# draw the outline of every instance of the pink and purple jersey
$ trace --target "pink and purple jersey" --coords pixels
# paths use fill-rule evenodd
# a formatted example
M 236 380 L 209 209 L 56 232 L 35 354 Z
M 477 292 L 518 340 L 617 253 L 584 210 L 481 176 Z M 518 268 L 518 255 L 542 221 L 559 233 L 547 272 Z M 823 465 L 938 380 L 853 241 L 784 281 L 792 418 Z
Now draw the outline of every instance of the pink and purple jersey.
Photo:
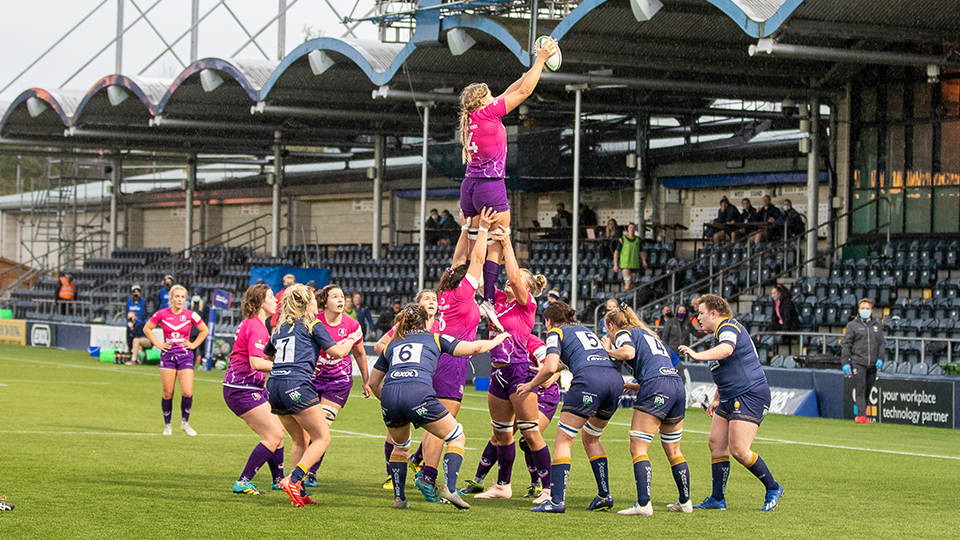
M 510 333 L 510 337 L 502 343 L 490 351 L 491 362 L 498 363 L 524 363 L 529 362 L 527 344 L 535 322 L 536 304 L 534 297 L 527 291 L 528 299 L 526 304 L 522 305 L 515 300 L 508 302 L 506 292 L 496 290 L 494 306 L 499 321 L 505 332 Z
M 172 308 L 167 307 L 157 312 L 151 317 L 150 322 L 161 328 L 165 343 L 169 343 L 175 348 L 182 348 L 182 344 L 189 341 L 190 331 L 193 326 L 198 326 L 203 323 L 200 315 L 187 309 L 183 309 L 178 313 L 173 313 Z
M 331 358 L 322 350 L 319 355 L 313 377 L 313 381 L 328 381 L 352 378 L 352 365 L 353 355 L 352 351 L 339 360 Z M 339 343 L 360 329 L 359 322 L 348 316 L 342 316 L 340 324 L 334 325 L 328 324 L 322 311 L 316 317 L 327 330 L 334 341 Z
M 469 132 L 467 148 L 470 159 L 466 167 L 465 178 L 504 178 L 507 147 L 506 131 L 502 123 L 502 117 L 507 113 L 504 99 L 498 99 L 485 107 L 469 114 Z
M 237 329 L 234 345 L 230 358 L 230 362 L 225 374 L 223 385 L 234 388 L 249 389 L 265 389 L 266 374 L 258 372 L 252 369 L 249 361 L 250 357 L 264 357 L 264 349 L 270 337 L 265 325 L 258 317 L 252 317 L 241 322 Z
M 532 367 L 540 368 L 546 356 L 546 345 L 539 337 L 533 334 L 530 334 L 526 346 L 528 357 Z
M 439 331 L 447 335 L 452 336 L 459 340 L 468 341 L 475 341 L 477 337 L 477 330 L 480 320 L 480 314 L 479 307 L 474 299 L 478 285 L 477 280 L 468 274 L 462 280 L 456 289 L 443 291 L 438 297 L 438 309 L 437 320 L 439 324 Z

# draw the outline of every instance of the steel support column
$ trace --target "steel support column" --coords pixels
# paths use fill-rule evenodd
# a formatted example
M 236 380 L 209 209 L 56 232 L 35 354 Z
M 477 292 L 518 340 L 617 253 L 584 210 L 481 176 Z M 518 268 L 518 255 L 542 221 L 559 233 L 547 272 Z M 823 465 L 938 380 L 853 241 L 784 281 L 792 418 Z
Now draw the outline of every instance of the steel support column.
M 110 214 L 109 237 L 108 245 L 109 249 L 109 257 L 112 257 L 114 252 L 118 246 L 117 244 L 118 226 L 118 205 L 122 179 L 122 159 L 118 156 L 111 160 L 111 164 L 113 168 L 110 198 Z
M 418 290 L 424 290 L 425 280 L 426 212 L 426 200 L 428 165 L 428 149 L 430 114 L 430 110 L 434 103 L 430 101 L 416 103 L 418 106 L 423 108 L 423 137 L 422 160 L 421 183 L 420 212 L 419 241 L 418 274 Z
M 574 146 L 573 151 L 573 199 L 572 210 L 573 218 L 571 256 L 571 287 L 570 304 L 576 311 L 577 307 L 579 289 L 578 276 L 578 262 L 579 230 L 580 218 L 579 211 L 580 189 L 581 134 L 582 91 L 588 87 L 585 85 L 566 86 L 568 91 L 575 90 Z
M 645 177 L 647 157 L 649 114 L 638 114 L 636 118 L 636 152 L 634 186 L 634 212 L 635 216 L 634 220 L 637 225 L 638 234 L 640 234 L 641 238 L 645 238 L 645 226 L 644 213 L 646 193 L 646 177 Z
M 196 184 L 197 172 L 197 157 L 194 153 L 188 160 L 187 176 L 185 188 L 185 207 L 186 211 L 185 222 L 185 254 L 187 258 L 192 256 L 191 249 L 193 242 L 193 196 Z
M 373 225 L 372 248 L 372 259 L 377 260 L 381 257 L 382 233 L 382 187 L 383 173 L 385 166 L 385 135 L 377 135 L 375 140 L 374 155 L 373 204 Z
M 274 164 L 272 192 L 272 221 L 271 244 L 271 257 L 279 257 L 280 243 L 281 193 L 284 175 L 284 168 L 281 141 L 281 131 L 276 131 L 274 137 Z
M 806 239 L 807 253 L 806 276 L 812 276 L 816 263 L 818 231 L 816 227 L 819 223 L 818 214 L 819 167 L 818 163 L 819 151 L 819 101 L 818 97 L 811 97 L 809 104 L 809 121 L 810 125 L 807 182 L 807 227 L 812 229 L 808 234 Z

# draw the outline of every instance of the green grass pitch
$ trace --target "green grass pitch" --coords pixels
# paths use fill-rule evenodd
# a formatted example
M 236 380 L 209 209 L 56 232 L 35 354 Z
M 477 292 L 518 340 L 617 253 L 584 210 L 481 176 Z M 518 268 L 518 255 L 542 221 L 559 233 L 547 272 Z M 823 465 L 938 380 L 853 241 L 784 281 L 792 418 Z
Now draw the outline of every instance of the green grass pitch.
M 767 416 L 754 447 L 787 491 L 778 509 L 762 513 L 763 487 L 749 472 L 734 462 L 728 486 L 728 511 L 696 511 L 691 515 L 669 513 L 663 508 L 677 497 L 668 463 L 658 447 L 652 447 L 654 516 L 647 518 L 590 513 L 584 510 L 595 494 L 595 482 L 581 446 L 575 446 L 566 515 L 535 515 L 522 493 L 529 480 L 521 455 L 515 467 L 513 500 L 473 501 L 469 512 L 424 502 L 409 478 L 407 492 L 413 506 L 405 512 L 391 509 L 391 493 L 380 488 L 385 476 L 382 449 L 383 428 L 376 399 L 363 399 L 354 385 L 354 394 L 334 425 L 333 440 L 314 492 L 318 507 L 293 508 L 284 493 L 268 491 L 260 496 L 233 495 L 231 488 L 257 438 L 223 404 L 220 382 L 223 372 L 197 372 L 192 422 L 200 436 L 191 439 L 175 428 L 173 437 L 161 437 L 160 382 L 156 367 L 101 364 L 81 353 L 0 345 L 0 492 L 18 507 L 12 512 L 0 512 L 0 539 L 33 538 L 369 538 L 373 539 L 630 538 L 955 538 L 960 536 L 960 431 L 890 425 L 860 425 L 836 420 Z M 615 509 L 628 507 L 636 498 L 626 429 L 632 411 L 621 408 L 602 438 L 608 452 Z M 682 448 L 691 468 L 693 500 L 698 502 L 710 493 L 710 457 L 707 445 L 708 419 L 702 411 L 690 409 Z M 462 478 L 471 477 L 490 430 L 484 395 L 468 391 L 460 417 L 469 440 Z M 269 474 L 265 466 L 254 482 L 269 489 Z M 545 434 L 552 447 L 556 421 Z M 174 399 L 174 415 L 178 415 L 179 397 Z

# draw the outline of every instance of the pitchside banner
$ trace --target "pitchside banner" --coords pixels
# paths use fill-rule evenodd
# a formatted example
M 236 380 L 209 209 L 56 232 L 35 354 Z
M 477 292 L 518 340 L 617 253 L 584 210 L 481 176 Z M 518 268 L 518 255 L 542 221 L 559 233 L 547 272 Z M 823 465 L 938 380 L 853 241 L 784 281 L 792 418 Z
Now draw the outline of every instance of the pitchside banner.
M 819 413 L 814 390 L 776 387 L 771 387 L 771 403 L 767 413 L 799 416 L 818 417 Z M 716 385 L 712 383 L 700 382 L 688 382 L 686 386 L 688 403 L 688 407 L 702 403 L 705 397 L 707 403 L 712 400 L 716 390 Z
M 890 423 L 937 427 L 953 429 L 955 420 L 954 383 L 916 379 L 878 379 L 867 399 L 867 407 L 866 416 L 872 420 L 882 423 Z M 847 419 L 854 419 L 854 390 L 850 377 L 844 377 L 844 414 Z

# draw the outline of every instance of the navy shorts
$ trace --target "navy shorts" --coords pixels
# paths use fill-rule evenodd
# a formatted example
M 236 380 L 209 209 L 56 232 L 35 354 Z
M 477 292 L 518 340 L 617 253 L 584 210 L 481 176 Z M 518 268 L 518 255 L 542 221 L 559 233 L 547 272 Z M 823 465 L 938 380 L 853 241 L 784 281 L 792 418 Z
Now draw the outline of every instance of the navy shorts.
M 562 412 L 568 412 L 587 419 L 595 417 L 601 420 L 609 420 L 617 410 L 620 398 L 623 392 L 623 379 L 617 370 L 610 369 L 595 368 L 586 369 L 574 378 L 569 390 L 565 394 Z
M 311 381 L 301 381 L 271 378 L 267 382 L 268 401 L 271 405 L 272 413 L 276 415 L 289 415 L 297 413 L 319 404 L 320 399 Z
M 438 400 L 432 387 L 424 384 L 396 384 L 383 387 L 381 394 L 381 409 L 385 425 L 389 428 L 399 428 L 412 423 L 415 429 L 441 419 L 450 413 Z
M 730 399 L 722 400 L 716 410 L 716 414 L 729 421 L 737 420 L 749 422 L 760 425 L 768 411 L 771 401 L 770 388 L 766 382 L 745 393 Z
M 659 418 L 663 424 L 670 425 L 676 424 L 682 421 L 685 415 L 686 399 L 684 384 L 678 377 L 666 376 L 658 376 L 643 382 L 639 391 L 633 409 Z

